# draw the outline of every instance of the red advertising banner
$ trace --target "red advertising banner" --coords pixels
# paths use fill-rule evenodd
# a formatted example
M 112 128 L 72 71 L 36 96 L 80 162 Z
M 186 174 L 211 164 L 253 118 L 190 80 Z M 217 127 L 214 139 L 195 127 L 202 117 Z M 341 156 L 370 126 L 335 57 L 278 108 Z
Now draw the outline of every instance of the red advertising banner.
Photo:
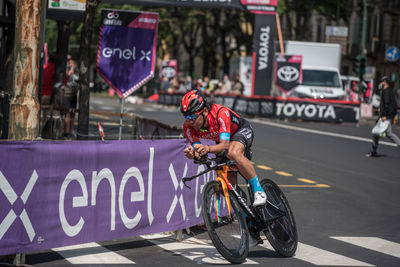
M 301 69 L 302 61 L 302 55 L 277 55 L 275 62 L 275 83 L 286 95 L 299 84 L 302 82 L 302 67 Z

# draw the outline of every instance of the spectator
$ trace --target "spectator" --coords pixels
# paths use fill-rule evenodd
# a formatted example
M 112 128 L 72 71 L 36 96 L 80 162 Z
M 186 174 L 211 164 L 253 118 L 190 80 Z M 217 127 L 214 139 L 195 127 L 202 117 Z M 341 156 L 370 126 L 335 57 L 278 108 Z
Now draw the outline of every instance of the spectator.
M 204 93 L 208 93 L 210 85 L 209 78 L 208 76 L 205 76 L 203 79 L 202 85 L 200 90 Z
M 230 79 L 229 81 L 229 77 L 226 73 L 223 77 L 223 80 L 219 87 L 219 89 L 214 92 L 217 94 L 228 94 L 232 92 L 232 85 Z
M 192 77 L 189 75 L 186 76 L 185 85 L 186 91 L 189 91 L 193 89 L 193 86 Z
M 203 80 L 200 78 L 199 79 L 198 77 L 197 82 L 195 85 L 195 89 L 197 90 L 201 90 L 203 84 Z
M 397 121 L 400 126 L 400 88 L 398 88 L 396 92 L 397 94 Z
M 53 90 L 53 81 L 55 72 L 55 68 L 56 54 L 52 52 L 49 56 L 48 62 L 44 65 L 43 66 L 43 78 L 42 85 L 41 104 L 44 105 L 50 105 L 51 103 L 51 97 Z
M 64 138 L 69 139 L 74 138 L 72 133 L 74 126 L 75 110 L 76 112 L 77 100 L 79 75 L 76 60 L 70 59 L 67 66 L 67 75 L 66 80 L 67 80 L 66 84 L 64 88 L 64 96 L 61 111 L 65 116 L 64 125 Z
M 381 98 L 379 114 L 379 119 L 377 123 L 385 122 L 389 121 L 387 128 L 385 131 L 387 137 L 397 144 L 397 147 L 400 147 L 400 140 L 398 136 L 392 132 L 391 123 L 396 113 L 396 103 L 395 96 L 389 85 L 390 80 L 386 76 L 382 78 L 378 88 L 381 92 Z M 377 150 L 380 136 L 373 131 L 372 140 L 372 146 L 370 151 L 364 156 L 371 157 L 378 157 Z
M 242 95 L 244 90 L 244 84 L 240 81 L 240 77 L 238 73 L 237 75 L 236 73 L 234 83 L 232 87 L 232 89 L 233 93 L 238 95 Z
M 179 83 L 178 78 L 176 75 L 172 80 L 172 81 L 169 88 L 168 87 L 168 92 L 170 93 L 174 93 L 178 91 L 179 89 Z
M 55 53 L 51 53 L 47 62 L 43 67 L 42 85 L 40 103 L 41 101 L 41 127 L 40 131 L 42 137 L 46 138 L 50 138 L 49 134 L 51 126 L 51 120 L 49 120 L 52 115 L 52 100 L 55 71 L 55 67 L 56 55 Z
M 209 86 L 208 93 L 210 94 L 214 94 L 214 93 L 218 88 L 218 82 L 220 82 L 216 80 L 212 80 L 209 82 Z
M 169 80 L 170 79 L 164 76 L 163 78 L 162 76 L 161 87 L 161 91 L 168 91 L 169 88 L 171 84 L 171 81 Z

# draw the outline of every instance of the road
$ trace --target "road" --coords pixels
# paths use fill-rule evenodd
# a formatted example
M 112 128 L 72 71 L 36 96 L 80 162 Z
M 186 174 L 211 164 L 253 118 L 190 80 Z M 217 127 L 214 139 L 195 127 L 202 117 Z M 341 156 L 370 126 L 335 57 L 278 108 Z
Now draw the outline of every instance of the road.
M 267 241 L 251 250 L 246 263 L 273 266 L 400 266 L 400 149 L 395 147 L 388 139 L 384 139 L 378 150 L 383 156 L 376 158 L 368 158 L 364 157 L 370 146 L 369 136 L 372 125 L 368 121 L 358 124 L 333 124 L 302 122 L 287 122 L 256 118 L 249 118 L 254 128 L 256 135 L 253 147 L 253 160 L 259 177 L 268 177 L 280 185 L 290 202 L 297 224 L 299 236 L 299 244 L 296 254 L 293 258 L 282 258 L 269 246 Z M 158 266 L 191 266 L 197 264 L 226 264 L 209 241 L 206 233 L 199 228 L 193 228 L 189 234 L 185 233 L 183 241 L 178 242 L 173 233 L 102 242 L 57 249 L 26 255 L 26 264 L 37 266 L 70 266 L 76 264 L 88 264 L 85 266 L 118 266 L 122 264 L 130 264 Z M 125 104 L 125 111 L 132 112 L 173 125 L 180 125 L 183 120 L 176 108 L 168 108 L 155 105 L 141 105 Z M 92 98 L 91 109 L 114 111 L 118 110 L 119 104 L 117 99 Z M 117 131 L 118 117 L 108 117 L 109 128 L 104 130 L 114 136 Z M 91 121 L 101 120 L 105 123 L 108 118 L 92 116 Z M 399 128 L 394 126 L 394 132 L 400 134 Z

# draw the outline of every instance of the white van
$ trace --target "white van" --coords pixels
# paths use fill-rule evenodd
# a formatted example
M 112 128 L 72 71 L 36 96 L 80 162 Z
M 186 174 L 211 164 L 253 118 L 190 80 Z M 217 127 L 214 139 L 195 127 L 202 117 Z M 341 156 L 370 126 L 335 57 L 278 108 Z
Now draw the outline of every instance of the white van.
M 339 71 L 341 59 L 341 46 L 337 44 L 318 43 L 308 42 L 288 41 L 286 45 L 286 53 L 290 55 L 302 55 L 302 83 L 290 92 L 288 96 L 303 98 L 326 99 L 344 99 L 345 94 L 340 77 L 340 73 Z

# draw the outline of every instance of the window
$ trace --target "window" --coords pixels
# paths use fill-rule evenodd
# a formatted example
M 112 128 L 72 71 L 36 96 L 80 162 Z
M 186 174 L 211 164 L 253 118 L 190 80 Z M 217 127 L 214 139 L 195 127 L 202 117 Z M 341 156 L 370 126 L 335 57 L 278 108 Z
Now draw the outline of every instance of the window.
M 302 85 L 317 86 L 337 87 L 341 87 L 338 73 L 334 71 L 311 70 L 304 70 L 303 68 L 303 76 Z

